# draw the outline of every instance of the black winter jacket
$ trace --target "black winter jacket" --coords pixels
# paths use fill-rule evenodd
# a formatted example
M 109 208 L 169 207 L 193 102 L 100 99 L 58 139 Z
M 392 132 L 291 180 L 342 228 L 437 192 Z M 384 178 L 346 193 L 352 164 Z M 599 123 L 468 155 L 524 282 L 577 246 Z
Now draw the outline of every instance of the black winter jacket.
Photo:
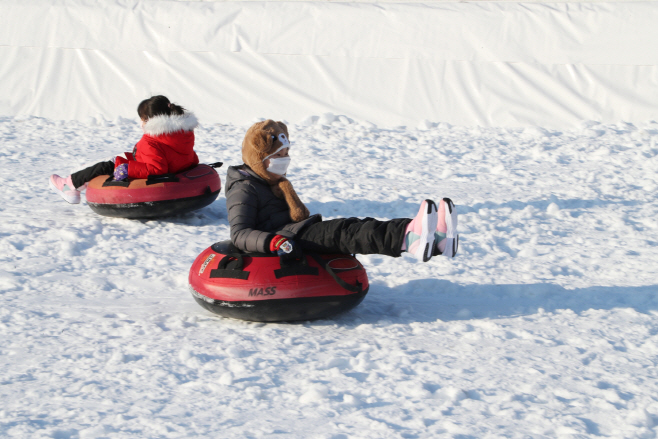
M 253 252 L 268 253 L 270 241 L 274 235 L 278 234 L 293 239 L 305 226 L 323 220 L 318 213 L 298 223 L 293 223 L 289 213 L 289 208 L 285 200 L 277 198 L 273 193 L 269 185 L 246 165 L 228 167 L 225 190 L 231 240 L 235 246 L 244 251 Z

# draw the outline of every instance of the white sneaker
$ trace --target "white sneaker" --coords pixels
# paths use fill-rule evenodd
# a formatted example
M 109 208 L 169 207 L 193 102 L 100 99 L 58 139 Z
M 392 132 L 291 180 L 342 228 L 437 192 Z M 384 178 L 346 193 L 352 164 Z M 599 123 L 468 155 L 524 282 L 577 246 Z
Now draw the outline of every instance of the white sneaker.
M 437 211 L 437 207 L 434 201 L 430 200 L 426 200 L 421 203 L 419 211 L 415 218 L 410 222 L 405 231 L 404 244 L 407 251 L 415 256 L 419 261 L 426 262 L 430 260 L 433 254 L 435 236 L 434 231 L 437 227 L 437 222 L 438 218 Z
M 439 204 L 438 211 L 438 215 L 439 219 L 435 233 L 433 256 L 442 255 L 448 257 L 454 257 L 457 253 L 459 241 L 459 235 L 457 234 L 458 218 L 456 207 L 452 201 L 448 198 L 443 198 Z
M 73 204 L 79 204 L 81 199 L 80 195 L 80 191 L 76 190 L 72 183 L 70 176 L 63 178 L 55 174 L 52 174 L 49 179 L 50 186 L 65 199 L 68 203 Z

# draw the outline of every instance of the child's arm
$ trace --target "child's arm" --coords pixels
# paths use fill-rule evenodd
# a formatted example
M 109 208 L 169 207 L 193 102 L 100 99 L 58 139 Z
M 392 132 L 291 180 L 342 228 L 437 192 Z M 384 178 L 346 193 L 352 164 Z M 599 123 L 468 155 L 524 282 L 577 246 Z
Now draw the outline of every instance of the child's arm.
M 242 251 L 268 253 L 270 242 L 275 234 L 255 229 L 258 211 L 258 196 L 254 187 L 245 182 L 236 182 L 226 194 L 227 200 L 228 216 L 232 243 Z

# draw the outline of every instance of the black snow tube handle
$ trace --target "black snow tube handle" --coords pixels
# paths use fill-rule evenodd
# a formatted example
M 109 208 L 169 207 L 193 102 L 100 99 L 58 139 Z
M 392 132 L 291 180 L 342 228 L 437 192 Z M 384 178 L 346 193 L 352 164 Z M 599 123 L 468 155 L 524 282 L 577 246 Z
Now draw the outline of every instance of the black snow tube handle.
M 330 267 L 328 263 L 317 254 L 311 252 L 310 256 L 313 257 L 316 262 L 331 275 L 334 280 L 343 288 L 351 292 L 361 294 L 363 291 L 363 284 L 356 280 L 356 285 L 352 285 L 348 283 L 338 276 L 334 270 Z
M 308 275 L 319 276 L 319 272 L 318 268 L 309 266 L 306 258 L 303 254 L 300 259 L 288 259 L 283 254 L 280 258 L 280 269 L 274 270 L 275 277 L 279 279 L 283 277 L 298 275 Z
M 214 162 L 216 163 L 209 164 L 207 165 L 213 168 L 218 168 L 222 166 L 223 164 L 223 162 Z
M 172 173 L 167 173 L 169 174 L 155 175 L 149 175 L 147 178 L 146 185 L 169 182 L 177 182 L 180 180 L 179 179 L 176 175 Z
M 130 183 L 130 181 L 126 180 L 128 179 L 119 181 L 115 180 L 114 179 L 113 175 L 110 175 L 104 182 L 102 186 L 103 187 L 129 187 Z
M 249 276 L 250 272 L 244 270 L 244 259 L 241 253 L 232 253 L 224 256 L 220 261 L 216 269 L 211 270 L 209 278 L 229 278 L 247 280 Z

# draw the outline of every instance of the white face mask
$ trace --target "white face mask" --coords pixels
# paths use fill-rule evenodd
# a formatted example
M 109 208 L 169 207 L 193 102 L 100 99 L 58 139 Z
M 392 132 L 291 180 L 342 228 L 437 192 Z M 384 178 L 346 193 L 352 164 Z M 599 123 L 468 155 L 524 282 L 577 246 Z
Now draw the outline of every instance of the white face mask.
M 286 175 L 287 170 L 289 165 L 291 161 L 291 157 L 282 157 L 278 158 L 269 158 L 269 164 L 267 168 L 268 171 L 278 175 Z
M 269 158 L 275 155 L 280 151 L 285 148 L 290 148 L 290 144 L 285 134 L 281 132 L 278 136 L 279 140 L 282 144 L 278 149 L 271 154 L 265 157 L 262 161 L 269 159 L 269 163 L 267 167 L 268 171 L 278 175 L 286 175 L 287 169 L 290 163 L 291 159 L 290 157 L 285 157 Z M 273 140 L 276 138 L 272 135 Z

